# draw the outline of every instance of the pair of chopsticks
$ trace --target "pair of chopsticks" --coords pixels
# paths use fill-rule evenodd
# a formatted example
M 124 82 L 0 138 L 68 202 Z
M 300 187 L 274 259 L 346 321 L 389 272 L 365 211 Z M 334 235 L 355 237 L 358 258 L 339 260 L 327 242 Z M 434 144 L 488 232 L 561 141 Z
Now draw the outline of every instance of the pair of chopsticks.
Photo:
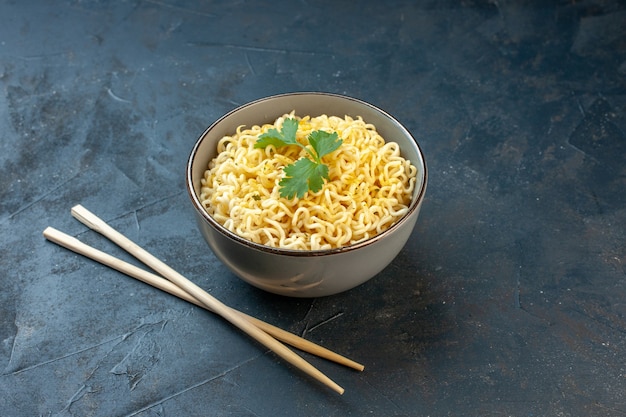
M 342 395 L 345 390 L 282 343 L 289 344 L 299 349 L 357 370 L 362 371 L 364 366 L 314 343 L 227 306 L 114 229 L 101 219 L 80 205 L 71 208 L 71 215 L 93 230 L 105 236 L 159 274 L 154 274 L 83 243 L 77 239 L 51 227 L 46 228 L 43 233 L 45 238 L 66 248 L 112 268 L 219 315 L 285 360 L 292 365 Z

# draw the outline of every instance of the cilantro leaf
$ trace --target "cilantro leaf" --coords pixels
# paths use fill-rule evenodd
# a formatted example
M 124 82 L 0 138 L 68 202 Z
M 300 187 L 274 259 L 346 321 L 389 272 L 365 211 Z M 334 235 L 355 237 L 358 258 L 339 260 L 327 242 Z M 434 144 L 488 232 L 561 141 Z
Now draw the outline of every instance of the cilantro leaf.
M 300 145 L 296 138 L 296 132 L 298 128 L 298 121 L 294 118 L 289 118 L 284 120 L 280 132 L 275 128 L 271 128 L 265 133 L 260 135 L 257 141 L 255 142 L 254 147 L 263 149 L 269 145 L 273 145 L 277 148 L 289 145 Z
M 279 183 L 281 187 L 280 191 L 280 195 L 285 198 L 290 199 L 296 196 L 299 198 L 303 198 L 307 191 L 317 192 L 323 187 L 324 179 L 328 179 L 328 167 L 323 164 L 319 164 L 307 158 L 301 158 L 294 163 L 287 166 L 283 169 L 286 175 Z
M 296 134 L 299 124 L 298 120 L 294 118 L 284 119 L 280 132 L 275 128 L 271 128 L 265 133 L 260 135 L 254 145 L 255 148 L 264 148 L 271 145 L 277 148 L 290 145 L 296 145 L 304 149 L 312 159 L 302 157 L 294 163 L 287 165 L 284 169 L 285 177 L 279 181 L 281 197 L 291 199 L 295 197 L 303 198 L 307 191 L 317 192 L 323 187 L 324 179 L 329 179 L 329 167 L 321 162 L 322 157 L 338 149 L 342 142 L 336 132 L 331 133 L 319 130 L 311 132 L 307 138 L 310 146 L 306 146 L 296 140 Z
M 329 132 L 318 130 L 311 132 L 308 138 L 310 144 L 316 153 L 316 159 L 318 163 L 321 163 L 321 158 L 339 148 L 342 143 L 342 139 L 338 139 L 338 136 L 336 132 L 329 133 Z

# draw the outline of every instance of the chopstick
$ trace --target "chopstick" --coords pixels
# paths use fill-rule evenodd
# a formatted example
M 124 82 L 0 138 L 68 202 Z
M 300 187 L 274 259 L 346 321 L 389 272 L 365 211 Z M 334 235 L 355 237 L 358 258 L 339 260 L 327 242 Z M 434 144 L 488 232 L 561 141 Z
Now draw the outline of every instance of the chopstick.
M 205 309 L 212 311 L 198 300 L 168 280 L 138 267 L 88 245 L 73 237 L 49 226 L 43 233 L 45 238 L 66 248 L 136 279 Z M 363 365 L 289 332 L 229 307 L 234 312 L 240 315 L 280 341 L 291 345 L 301 350 L 332 361 L 359 371 L 364 369 Z
M 332 389 L 338 393 L 343 395 L 344 389 L 273 337 L 249 321 L 236 311 L 225 305 L 145 250 L 117 231 L 95 215 L 80 205 L 72 207 L 71 213 L 74 217 L 92 229 L 108 238 L 184 291 L 193 297 L 208 309 L 222 317 L 268 348 L 289 363 Z

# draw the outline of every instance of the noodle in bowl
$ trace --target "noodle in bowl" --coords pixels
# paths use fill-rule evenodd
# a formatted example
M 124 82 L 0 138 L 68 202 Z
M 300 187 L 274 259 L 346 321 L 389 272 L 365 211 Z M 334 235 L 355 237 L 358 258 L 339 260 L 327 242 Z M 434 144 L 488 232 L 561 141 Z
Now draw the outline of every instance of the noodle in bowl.
M 187 187 L 201 233 L 216 256 L 236 275 L 254 286 L 276 294 L 299 297 L 327 296 L 351 289 L 375 276 L 395 258 L 411 235 L 423 201 L 427 183 L 427 169 L 421 149 L 410 133 L 394 118 L 379 108 L 357 99 L 328 93 L 292 93 L 273 96 L 251 102 L 230 112 L 211 125 L 196 142 L 187 163 Z M 298 138 L 314 130 L 336 131 L 344 143 L 322 160 L 329 166 L 329 178 L 318 192 L 309 191 L 301 198 L 287 199 L 279 195 L 278 186 L 284 166 L 302 156 L 304 151 L 296 147 L 255 149 L 253 145 L 259 135 L 272 127 L 280 127 L 286 118 L 296 118 L 299 122 Z
M 384 231 L 407 213 L 417 175 L 417 168 L 401 156 L 398 143 L 385 141 L 377 132 L 374 125 L 368 124 L 361 118 L 329 116 L 297 117 L 293 113 L 279 117 L 273 124 L 245 128 L 241 125 L 233 135 L 226 136 L 218 142 L 217 155 L 210 163 L 203 179 L 200 197 L 207 212 L 228 230 L 256 243 L 288 249 L 315 250 L 336 248 L 366 240 Z M 329 181 L 317 192 L 308 192 L 301 198 L 288 199 L 280 196 L 279 183 L 285 165 L 307 156 L 305 150 L 296 146 L 282 152 L 272 148 L 259 149 L 254 146 L 259 136 L 272 128 L 279 130 L 287 118 L 298 120 L 297 140 L 303 141 L 314 129 L 337 133 L 343 144 L 326 159 L 329 166 Z

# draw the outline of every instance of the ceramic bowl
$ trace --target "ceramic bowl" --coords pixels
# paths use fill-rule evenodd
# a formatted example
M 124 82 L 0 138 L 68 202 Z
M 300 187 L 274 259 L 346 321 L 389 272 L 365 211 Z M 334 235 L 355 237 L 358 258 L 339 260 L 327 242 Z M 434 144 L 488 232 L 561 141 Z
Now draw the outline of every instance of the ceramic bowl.
M 405 127 L 389 114 L 373 105 L 351 97 L 319 92 L 299 92 L 272 96 L 254 101 L 241 106 L 222 116 L 202 133 L 192 150 L 188 160 L 186 172 L 186 185 L 201 233 L 216 256 L 237 276 L 252 285 L 272 293 L 295 297 L 318 297 L 336 294 L 353 288 L 369 280 L 385 268 L 399 253 L 411 235 L 423 202 L 427 183 L 427 169 L 423 154 L 417 142 Z M 213 219 L 203 207 L 199 198 L 201 180 L 210 160 L 216 155 L 217 141 L 226 135 L 232 135 L 239 125 L 251 126 L 273 123 L 275 119 L 294 110 L 296 115 L 318 116 L 322 114 L 340 116 L 361 116 L 366 122 L 374 124 L 385 141 L 396 141 L 400 146 L 402 155 L 413 163 L 419 171 L 412 202 L 406 215 L 381 234 L 359 243 L 335 249 L 310 251 L 279 249 L 251 242 L 229 231 Z

